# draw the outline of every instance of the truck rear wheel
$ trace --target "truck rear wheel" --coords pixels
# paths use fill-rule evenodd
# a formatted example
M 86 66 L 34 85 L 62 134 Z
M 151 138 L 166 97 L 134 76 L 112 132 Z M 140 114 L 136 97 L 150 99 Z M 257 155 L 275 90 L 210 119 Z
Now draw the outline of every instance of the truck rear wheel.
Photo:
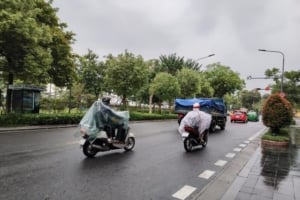
M 211 134 L 212 133 L 216 131 L 216 121 L 214 120 L 212 120 L 209 130 Z

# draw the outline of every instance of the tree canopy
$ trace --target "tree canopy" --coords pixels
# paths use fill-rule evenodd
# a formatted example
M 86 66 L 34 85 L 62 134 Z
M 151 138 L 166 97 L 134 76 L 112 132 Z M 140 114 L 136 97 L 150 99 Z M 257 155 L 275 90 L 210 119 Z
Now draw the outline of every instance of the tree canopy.
M 80 75 L 80 81 L 83 85 L 83 89 L 88 93 L 94 94 L 96 99 L 98 98 L 101 92 L 103 92 L 104 88 L 104 79 L 105 73 L 104 75 L 105 68 L 105 64 L 102 62 L 98 61 L 98 57 L 92 50 L 88 50 L 87 54 L 79 58 L 79 67 L 78 71 Z
M 35 84 L 39 85 L 51 82 L 58 86 L 63 86 L 70 85 L 75 74 L 75 69 L 73 55 L 71 51 L 71 46 L 74 34 L 65 30 L 67 25 L 60 22 L 56 14 L 57 10 L 51 6 L 52 1 L 47 2 L 43 0 L 0 0 L 0 56 L 1 64 L 0 68 L 3 73 L 4 78 L 9 84 L 13 84 L 14 79 L 18 79 L 27 84 Z M 8 89 L 8 95 L 7 103 L 10 104 L 10 92 Z
M 235 72 L 230 69 L 230 67 L 222 65 L 219 63 L 215 63 L 207 66 L 207 70 L 205 71 L 204 72 L 207 79 L 210 83 L 214 90 L 214 92 L 213 96 L 216 97 L 222 97 L 226 94 L 232 94 L 237 90 L 241 90 L 245 85 L 245 81 L 240 78 L 239 73 Z
M 180 87 L 181 98 L 188 98 L 195 97 L 196 94 L 200 92 L 201 88 L 200 87 L 200 77 L 199 72 L 191 69 L 185 68 L 184 68 L 179 71 L 178 71 L 176 76 Z
M 125 52 L 115 57 L 111 54 L 107 56 L 106 65 L 105 75 L 104 79 L 106 87 L 109 91 L 113 92 L 122 97 L 123 104 L 126 104 L 126 99 L 132 95 L 134 95 L 138 92 L 140 88 L 147 84 L 148 75 L 149 71 L 148 72 L 147 66 L 141 56 L 136 56 L 132 53 L 125 50 Z

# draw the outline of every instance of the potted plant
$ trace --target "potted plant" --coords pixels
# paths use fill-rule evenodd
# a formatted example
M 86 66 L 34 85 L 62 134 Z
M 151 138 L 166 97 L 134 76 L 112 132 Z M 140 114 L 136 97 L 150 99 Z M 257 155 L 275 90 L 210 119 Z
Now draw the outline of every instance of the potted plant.
M 289 142 L 289 135 L 287 127 L 293 122 L 293 112 L 291 103 L 283 97 L 281 97 L 278 93 L 276 94 L 271 94 L 267 99 L 264 104 L 262 108 L 262 120 L 264 125 L 268 127 L 269 127 L 269 131 L 263 135 L 262 140 L 262 144 L 265 145 L 272 144 L 270 145 L 284 146 L 288 146 Z

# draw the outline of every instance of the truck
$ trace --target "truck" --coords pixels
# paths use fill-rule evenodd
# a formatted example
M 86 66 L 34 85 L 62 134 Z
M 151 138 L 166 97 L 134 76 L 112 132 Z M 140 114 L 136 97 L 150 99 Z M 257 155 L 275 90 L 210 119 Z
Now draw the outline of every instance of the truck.
M 216 127 L 219 126 L 221 130 L 224 130 L 226 125 L 227 119 L 227 109 L 223 98 L 192 98 L 188 99 L 179 98 L 175 99 L 175 111 L 178 115 L 178 125 L 186 114 L 193 109 L 193 104 L 195 103 L 199 103 L 200 105 L 200 110 L 205 112 L 211 115 L 212 117 L 211 124 L 209 130 L 210 132 L 214 132 L 216 131 Z

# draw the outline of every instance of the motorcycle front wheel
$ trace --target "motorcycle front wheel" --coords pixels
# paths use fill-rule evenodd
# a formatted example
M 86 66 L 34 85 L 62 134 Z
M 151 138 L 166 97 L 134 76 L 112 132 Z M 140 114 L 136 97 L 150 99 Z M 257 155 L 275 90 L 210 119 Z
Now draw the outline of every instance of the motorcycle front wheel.
M 192 140 L 189 138 L 185 138 L 183 142 L 184 144 L 184 148 L 186 151 L 187 152 L 191 152 L 193 148 Z
M 95 156 L 97 152 L 92 146 L 92 145 L 87 139 L 83 145 L 83 154 L 89 158 L 91 158 Z
M 129 137 L 127 141 L 126 142 L 124 149 L 127 151 L 130 151 L 134 148 L 135 144 L 135 138 L 133 137 Z

